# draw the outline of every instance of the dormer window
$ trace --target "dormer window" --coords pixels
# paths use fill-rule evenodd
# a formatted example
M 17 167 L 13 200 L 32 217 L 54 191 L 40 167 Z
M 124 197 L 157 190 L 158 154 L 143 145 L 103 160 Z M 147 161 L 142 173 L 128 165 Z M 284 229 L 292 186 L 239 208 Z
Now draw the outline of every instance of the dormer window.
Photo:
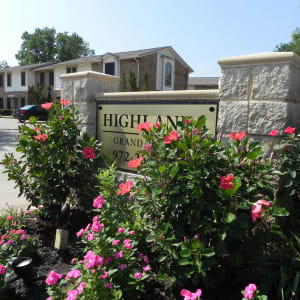
M 115 62 L 108 62 L 110 63 L 105 63 L 105 74 L 114 75 L 115 75 Z
M 66 73 L 73 73 L 77 72 L 77 68 L 75 67 L 67 67 L 66 71 L 68 72 Z

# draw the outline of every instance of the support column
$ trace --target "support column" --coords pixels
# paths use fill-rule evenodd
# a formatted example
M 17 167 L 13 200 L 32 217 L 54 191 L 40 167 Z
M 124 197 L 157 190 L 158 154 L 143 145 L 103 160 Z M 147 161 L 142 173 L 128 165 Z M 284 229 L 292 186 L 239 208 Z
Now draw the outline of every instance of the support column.
M 84 72 L 80 72 L 68 74 L 61 75 L 60 77 L 62 81 L 61 98 L 69 100 L 74 104 L 78 105 L 80 110 L 80 116 L 82 120 L 81 128 L 91 136 L 96 137 L 96 116 L 97 112 L 96 108 L 95 95 L 100 93 L 109 92 L 119 92 L 120 78 L 118 77 L 105 74 L 93 71 L 86 71 Z

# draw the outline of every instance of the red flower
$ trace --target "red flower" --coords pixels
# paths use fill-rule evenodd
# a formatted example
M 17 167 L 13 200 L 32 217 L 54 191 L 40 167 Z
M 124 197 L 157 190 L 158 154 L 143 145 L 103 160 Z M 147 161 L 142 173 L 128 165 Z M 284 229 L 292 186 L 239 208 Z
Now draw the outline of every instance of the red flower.
M 271 136 L 277 136 L 278 132 L 278 130 L 270 130 L 272 131 L 268 134 Z
M 190 124 L 192 120 L 190 119 L 185 119 L 185 123 L 188 124 Z
M 135 168 L 139 166 L 140 166 L 142 159 L 143 161 L 143 156 L 140 156 L 139 158 L 132 160 L 129 161 L 128 166 L 130 168 Z
M 154 125 L 154 126 L 157 130 L 160 126 L 162 124 L 160 122 L 156 122 Z
M 227 135 L 234 140 L 238 140 L 240 141 L 246 136 L 246 132 L 244 131 L 240 132 L 232 132 L 231 134 Z
M 65 106 L 71 103 L 69 102 L 71 101 L 69 101 L 65 99 L 61 99 L 60 101 L 63 106 Z
M 232 189 L 234 188 L 232 184 L 233 177 L 234 176 L 230 174 L 225 177 L 220 177 L 220 188 L 225 189 Z
M 283 131 L 286 133 L 290 134 L 294 133 L 295 129 L 296 128 L 288 127 Z
M 177 131 L 171 131 L 169 136 L 165 136 L 165 142 L 163 143 L 168 144 L 170 144 L 172 140 L 177 141 L 178 137 L 178 135 Z
M 142 132 L 142 129 L 145 129 L 146 131 L 150 131 L 152 125 L 150 124 L 152 123 L 146 122 L 142 123 L 137 125 L 137 130 L 141 132 Z
M 36 136 L 33 137 L 40 142 L 43 142 L 47 140 L 48 139 L 48 135 L 46 134 L 41 133 Z
M 117 191 L 117 194 L 119 194 L 123 195 L 130 192 L 132 187 L 133 187 L 133 183 L 129 181 L 128 180 L 125 184 L 121 184 L 119 185 L 120 189 L 120 190 Z
M 53 102 L 49 102 L 47 103 L 41 104 L 41 107 L 48 110 L 51 109 L 52 105 L 53 107 Z
M 87 159 L 92 158 L 90 159 L 95 159 L 95 149 L 91 147 L 86 146 L 83 151 L 83 152 L 85 159 Z
M 256 220 L 257 219 L 261 217 L 262 211 L 262 206 L 264 206 L 268 207 L 272 206 L 272 202 L 270 201 L 266 201 L 262 199 L 257 201 L 252 205 L 251 209 L 252 221 L 255 222 Z

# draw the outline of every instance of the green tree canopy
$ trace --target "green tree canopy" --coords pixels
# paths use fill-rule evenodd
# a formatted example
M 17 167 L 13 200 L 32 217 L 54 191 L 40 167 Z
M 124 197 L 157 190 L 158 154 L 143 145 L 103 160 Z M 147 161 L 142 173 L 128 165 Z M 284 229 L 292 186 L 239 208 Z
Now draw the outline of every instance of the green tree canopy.
M 89 49 L 89 44 L 84 41 L 79 35 L 75 33 L 70 34 L 67 32 L 57 34 L 55 28 L 50 28 L 46 27 L 42 29 L 38 28 L 32 33 L 24 32 L 21 37 L 23 41 L 21 47 L 21 48 L 15 56 L 21 65 L 40 63 L 50 61 L 63 61 L 94 54 L 94 50 Z
M 290 43 L 281 43 L 275 47 L 275 51 L 281 52 L 290 51 L 291 51 L 300 56 L 300 28 L 297 27 L 293 32 L 291 38 L 292 39 Z

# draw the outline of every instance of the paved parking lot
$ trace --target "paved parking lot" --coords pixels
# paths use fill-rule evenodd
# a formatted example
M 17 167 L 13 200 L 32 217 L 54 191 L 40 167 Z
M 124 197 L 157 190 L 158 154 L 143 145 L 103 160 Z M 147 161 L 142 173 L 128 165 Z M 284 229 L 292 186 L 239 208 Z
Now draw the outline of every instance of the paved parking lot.
M 15 208 L 25 208 L 28 206 L 28 202 L 26 200 L 24 196 L 18 197 L 18 189 L 14 189 L 14 181 L 8 181 L 7 174 L 3 174 L 4 168 L 2 164 L 0 164 L 0 213 L 4 211 L 9 206 Z M 15 119 L 2 117 L 0 120 L 0 160 L 1 162 L 5 155 L 5 153 L 14 153 L 16 157 L 20 157 L 20 153 L 15 152 L 17 142 L 16 138 L 18 134 L 18 126 L 22 123 L 20 123 Z

